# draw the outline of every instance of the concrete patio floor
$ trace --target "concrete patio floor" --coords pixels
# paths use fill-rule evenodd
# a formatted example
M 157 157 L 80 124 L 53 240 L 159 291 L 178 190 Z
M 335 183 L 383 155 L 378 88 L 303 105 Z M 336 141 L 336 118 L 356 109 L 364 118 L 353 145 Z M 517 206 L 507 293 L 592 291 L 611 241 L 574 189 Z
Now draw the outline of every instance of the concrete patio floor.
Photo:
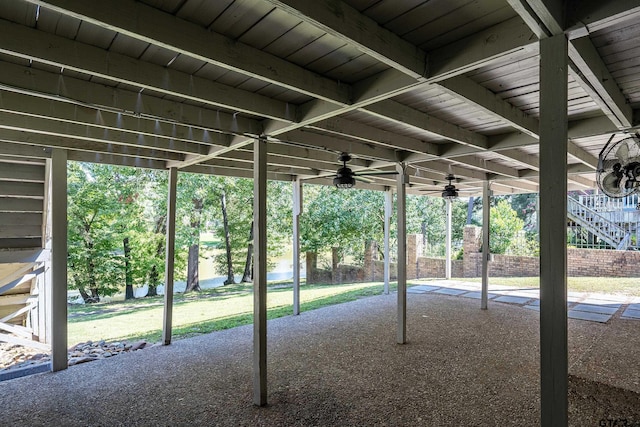
M 517 305 L 490 303 L 489 310 L 479 310 L 479 300 L 431 293 L 408 293 L 408 344 L 395 344 L 396 295 L 381 295 L 269 321 L 269 405 L 260 409 L 252 405 L 252 326 L 247 326 L 176 341 L 170 346 L 150 348 L 97 362 L 74 366 L 63 372 L 39 374 L 0 383 L 0 419 L 3 425 L 19 426 L 42 425 L 95 426 L 99 425 L 334 426 L 539 425 L 539 313 Z M 605 324 L 569 319 L 570 426 L 598 426 L 601 419 L 624 419 L 640 423 L 640 323 L 616 315 Z

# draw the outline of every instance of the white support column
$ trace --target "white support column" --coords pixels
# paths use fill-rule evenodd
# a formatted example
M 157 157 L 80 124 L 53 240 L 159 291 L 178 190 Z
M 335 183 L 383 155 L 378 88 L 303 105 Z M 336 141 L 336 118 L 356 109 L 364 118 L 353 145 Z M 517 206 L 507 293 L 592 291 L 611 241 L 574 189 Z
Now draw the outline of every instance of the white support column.
M 451 279 L 451 245 L 452 223 L 452 203 L 451 199 L 447 198 L 446 201 L 446 226 L 445 249 L 445 276 L 446 280 Z
M 67 315 L 67 151 L 53 148 L 51 156 L 51 221 L 52 225 L 51 256 L 51 288 L 51 349 L 52 371 L 59 371 L 68 368 L 68 359 L 67 350 L 68 344 Z
M 266 201 L 267 191 L 267 139 L 261 138 L 254 142 L 254 202 L 253 206 L 254 220 L 254 274 L 253 281 L 254 303 L 253 363 L 254 379 L 254 405 L 263 406 L 267 404 L 267 280 L 267 241 Z
M 540 342 L 541 364 L 541 426 L 568 426 L 568 376 L 567 313 L 567 261 L 566 238 L 567 188 L 567 147 L 568 131 L 567 112 L 568 48 L 566 36 L 560 35 L 540 40 L 540 239 Z
M 385 190 L 384 231 L 384 293 L 389 295 L 390 269 L 390 221 L 392 214 L 393 203 L 392 198 L 393 194 L 390 187 Z
M 398 173 L 397 178 L 397 239 L 398 243 L 397 266 L 397 344 L 406 344 L 406 309 L 407 299 L 406 284 L 407 256 L 406 252 L 407 248 L 406 237 L 406 185 L 408 182 L 408 176 L 406 173 L 406 164 L 400 163 L 395 166 Z
M 293 249 L 293 315 L 300 315 L 300 237 L 299 235 L 300 231 L 299 226 L 300 216 L 302 212 L 302 199 L 303 195 L 302 190 L 302 182 L 298 177 L 293 183 Z
M 483 235 L 482 248 L 482 277 L 481 300 L 481 309 L 487 310 L 488 306 L 488 288 L 489 272 L 488 263 L 490 259 L 490 213 L 491 199 L 490 185 L 489 181 L 484 181 L 483 186 L 483 201 L 482 199 L 483 207 L 483 220 L 482 231 Z
M 164 301 L 163 328 L 163 344 L 168 346 L 171 342 L 172 334 L 172 314 L 174 290 L 174 273 L 175 251 L 175 230 L 176 210 L 177 188 L 177 168 L 173 167 L 168 170 L 169 177 L 168 182 L 167 211 L 166 243 L 165 256 L 165 278 Z

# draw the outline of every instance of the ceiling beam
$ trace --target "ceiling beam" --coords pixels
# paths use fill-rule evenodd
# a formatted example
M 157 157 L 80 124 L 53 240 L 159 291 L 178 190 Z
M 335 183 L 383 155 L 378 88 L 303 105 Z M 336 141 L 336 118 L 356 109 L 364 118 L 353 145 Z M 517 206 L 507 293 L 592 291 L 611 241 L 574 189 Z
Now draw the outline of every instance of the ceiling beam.
M 199 130 L 215 133 L 260 135 L 263 130 L 259 121 L 236 114 L 163 99 L 142 93 L 111 87 L 72 77 L 0 61 L 0 106 L 21 111 L 25 108 L 42 112 L 53 109 L 50 113 L 55 118 L 60 108 L 60 114 L 66 114 L 67 119 L 119 128 L 123 127 L 135 131 L 149 133 L 149 129 L 145 127 L 145 120 L 152 121 L 155 133 L 158 125 L 166 134 L 181 138 L 193 138 L 206 143 L 207 137 L 199 135 Z M 12 92 L 30 97 L 33 101 L 22 101 L 7 95 Z M 171 127 L 170 132 L 166 132 L 163 122 Z M 35 103 L 38 98 L 51 103 Z M 65 110 L 64 104 L 69 105 L 73 110 Z M 115 116 L 115 124 L 111 117 Z
M 634 0 L 581 0 L 572 3 L 568 9 L 567 24 L 567 28 L 566 32 L 570 39 L 577 37 L 583 37 L 588 34 L 628 21 L 633 21 L 637 22 L 640 17 L 640 4 Z
M 376 22 L 342 1 L 330 0 L 266 0 L 276 7 L 305 22 L 312 25 L 354 47 L 360 51 L 391 67 L 400 71 L 415 79 L 422 79 L 426 74 L 426 56 L 425 52 L 400 37 L 396 34 L 384 28 Z
M 5 112 L 0 109 L 0 129 L 5 130 L 22 131 L 56 136 L 105 144 L 114 144 L 135 147 L 141 147 L 177 153 L 205 154 L 208 150 L 208 146 L 198 143 L 146 135 L 141 133 L 135 134 L 131 132 L 96 127 L 77 123 L 63 122 L 58 120 Z
M 56 99 L 51 99 L 5 90 L 0 85 L 0 112 L 12 113 L 44 119 L 56 120 L 62 123 L 91 126 L 100 129 L 133 133 L 175 141 L 209 145 L 229 145 L 230 138 L 228 134 L 209 130 L 194 126 L 189 126 L 179 123 L 145 117 L 118 113 L 106 110 L 100 110 L 64 101 L 60 98 Z
M 351 99 L 350 87 L 315 73 L 276 56 L 231 39 L 142 3 L 125 0 L 113 0 L 95 3 L 82 0 L 26 0 L 32 3 L 122 34 L 138 40 L 165 48 L 180 54 L 199 60 L 311 96 L 344 105 L 349 104 Z
M 629 128 L 632 124 L 633 120 L 631 107 L 627 104 L 625 96 L 620 90 L 615 80 L 611 75 L 596 49 L 588 37 L 572 39 L 569 44 L 569 57 L 573 63 L 570 67 L 571 75 L 620 129 Z M 508 0 L 514 9 L 540 38 L 561 34 L 565 33 L 565 2 L 556 0 Z M 589 36 L 586 32 L 583 36 Z
M 0 19 L 0 31 L 3 35 L 3 42 L 0 46 L 0 52 L 70 70 L 145 89 L 149 89 L 166 95 L 175 96 L 213 106 L 284 121 L 293 122 L 296 117 L 296 107 L 292 105 L 265 96 L 235 88 L 200 77 L 132 58 L 118 53 L 109 51 L 6 21 Z
M 613 123 L 622 129 L 632 127 L 633 119 L 633 112 L 624 95 L 606 66 L 589 37 L 573 39 L 569 44 L 569 56 L 573 63 L 571 67 L 573 77 L 580 76 L 578 81 L 584 88 L 588 84 L 581 80 L 586 80 L 591 89 L 591 96 Z

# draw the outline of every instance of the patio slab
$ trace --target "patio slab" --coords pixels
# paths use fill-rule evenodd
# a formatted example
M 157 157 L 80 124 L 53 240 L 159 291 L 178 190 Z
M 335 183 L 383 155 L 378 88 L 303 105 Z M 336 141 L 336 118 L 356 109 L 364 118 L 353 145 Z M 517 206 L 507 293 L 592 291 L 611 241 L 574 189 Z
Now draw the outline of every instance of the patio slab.
M 569 310 L 568 314 L 568 318 L 581 320 L 592 321 L 601 323 L 605 323 L 611 319 L 612 315 L 603 314 L 599 313 L 587 312 L 583 311 Z
M 502 302 L 504 303 L 525 304 L 533 299 L 532 297 L 513 296 L 509 295 L 504 295 L 494 299 L 494 301 Z
M 615 314 L 617 310 L 622 306 L 618 304 L 610 305 L 599 305 L 587 304 L 583 303 L 577 305 L 572 308 L 572 310 L 584 312 L 596 313 L 603 314 L 611 315 Z
M 626 319 L 633 319 L 640 320 L 640 310 L 636 310 L 629 308 L 628 308 L 622 313 L 621 318 Z
M 468 291 L 452 288 L 442 288 L 434 291 L 432 292 L 434 293 L 449 295 L 456 296 L 466 293 Z
M 467 293 L 460 295 L 468 298 L 481 299 L 481 292 L 469 292 Z M 498 295 L 492 293 L 488 293 L 487 295 L 488 299 L 493 299 L 497 297 Z
M 407 292 L 410 293 L 424 293 L 432 291 L 436 289 L 439 289 L 441 287 L 429 285 L 419 285 L 417 286 L 412 286 L 407 288 Z

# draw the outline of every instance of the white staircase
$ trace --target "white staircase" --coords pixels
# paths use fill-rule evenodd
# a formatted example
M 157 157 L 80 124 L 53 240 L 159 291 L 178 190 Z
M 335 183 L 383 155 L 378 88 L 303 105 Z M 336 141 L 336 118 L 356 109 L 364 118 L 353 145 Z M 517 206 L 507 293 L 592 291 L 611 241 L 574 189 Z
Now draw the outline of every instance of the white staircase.
M 619 199 L 613 199 L 601 194 L 594 195 L 584 195 L 568 198 L 568 218 L 576 225 L 597 237 L 613 249 L 623 250 L 634 249 L 640 249 L 636 236 L 640 225 L 640 212 L 637 208 L 638 202 L 638 196 L 634 195 Z
M 47 350 L 46 304 L 47 292 L 45 284 L 50 251 L 44 248 L 47 225 L 46 205 L 47 167 L 45 159 L 30 159 L 18 157 L 0 156 L 0 341 L 20 344 Z

